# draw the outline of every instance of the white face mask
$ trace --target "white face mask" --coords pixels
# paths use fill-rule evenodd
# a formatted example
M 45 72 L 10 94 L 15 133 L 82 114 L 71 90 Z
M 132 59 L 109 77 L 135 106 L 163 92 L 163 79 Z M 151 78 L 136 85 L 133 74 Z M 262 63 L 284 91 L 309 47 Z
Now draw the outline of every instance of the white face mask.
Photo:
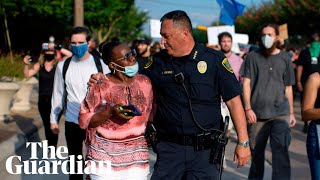
M 266 49 L 269 49 L 273 46 L 274 40 L 271 36 L 267 35 L 263 35 L 265 36 L 262 36 L 261 41 L 262 39 L 262 43 Z

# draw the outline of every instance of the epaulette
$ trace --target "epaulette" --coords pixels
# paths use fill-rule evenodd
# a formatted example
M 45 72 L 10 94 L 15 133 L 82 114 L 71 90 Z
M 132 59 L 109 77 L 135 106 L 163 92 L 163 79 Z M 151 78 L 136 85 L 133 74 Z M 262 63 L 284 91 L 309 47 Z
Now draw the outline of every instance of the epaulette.
M 226 58 L 224 54 L 222 52 L 215 50 L 211 48 L 206 48 L 207 50 L 206 49 L 207 52 L 212 54 L 218 57 L 217 59 L 220 59 L 221 61 L 225 58 Z

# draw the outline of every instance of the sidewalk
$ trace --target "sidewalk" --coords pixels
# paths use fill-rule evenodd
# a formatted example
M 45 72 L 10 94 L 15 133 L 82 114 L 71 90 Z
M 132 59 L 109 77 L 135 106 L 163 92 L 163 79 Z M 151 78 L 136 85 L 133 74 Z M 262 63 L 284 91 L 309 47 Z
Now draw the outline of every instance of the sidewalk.
M 25 143 L 28 141 L 40 141 L 44 140 L 38 134 L 39 130 L 43 131 L 42 126 L 42 122 L 37 107 L 37 92 L 35 91 L 32 95 L 31 99 L 32 105 L 32 110 L 25 112 L 12 114 L 13 118 L 13 121 L 9 123 L 0 122 L 0 162 L 4 162 L 8 157 L 17 153 L 20 148 L 25 147 Z M 305 145 L 306 135 L 301 132 L 303 122 L 301 122 L 300 111 L 300 103 L 295 100 L 295 112 L 298 123 L 292 130 L 292 140 L 290 148 L 290 155 L 292 171 L 292 180 L 298 180 L 311 179 L 310 175 L 308 162 Z M 250 165 L 246 165 L 246 166 L 238 169 L 233 162 L 233 154 L 236 144 L 236 140 L 231 138 L 226 148 L 226 160 L 227 168 L 223 171 L 222 179 L 229 180 L 247 179 L 247 176 L 249 171 Z M 265 175 L 264 179 L 271 179 L 272 168 L 271 167 L 271 154 L 269 146 L 267 144 L 265 168 Z M 156 159 L 155 153 L 151 152 L 150 151 L 151 172 L 153 169 L 153 165 Z M 5 164 L 1 164 L 1 166 L 5 166 Z

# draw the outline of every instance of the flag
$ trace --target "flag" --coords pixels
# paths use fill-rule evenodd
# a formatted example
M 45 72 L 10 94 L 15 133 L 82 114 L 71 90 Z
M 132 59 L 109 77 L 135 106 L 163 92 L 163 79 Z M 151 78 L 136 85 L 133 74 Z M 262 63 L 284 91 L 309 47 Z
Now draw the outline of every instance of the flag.
M 242 15 L 243 11 L 244 11 L 245 5 L 239 3 L 234 0 L 217 0 L 217 2 L 221 8 L 219 21 L 222 22 L 227 25 L 234 25 L 234 21 L 238 15 Z

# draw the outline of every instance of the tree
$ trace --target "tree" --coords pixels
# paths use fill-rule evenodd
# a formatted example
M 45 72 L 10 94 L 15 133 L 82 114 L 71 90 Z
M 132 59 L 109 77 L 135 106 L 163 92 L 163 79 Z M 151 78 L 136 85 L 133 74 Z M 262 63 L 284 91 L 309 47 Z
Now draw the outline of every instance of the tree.
M 8 28 L 10 29 L 10 33 L 12 42 L 12 48 L 17 51 L 24 50 L 38 49 L 40 51 L 41 43 L 47 41 L 50 34 L 63 38 L 67 29 L 70 28 L 71 21 L 72 17 L 72 0 L 44 0 L 40 1 L 36 0 L 1 0 L 1 9 L 0 16 L 4 16 L 4 12 L 6 13 L 8 24 Z M 2 43 L 0 47 L 4 47 Z M 1 25 L 3 21 L 0 21 Z M 3 25 L 0 26 L 3 28 Z
M 135 8 L 133 0 L 107 0 L 103 1 L 99 0 L 92 0 L 84 2 L 85 19 L 85 23 L 90 29 L 97 37 L 99 42 L 100 43 L 109 39 L 115 36 L 127 40 L 129 40 L 135 37 L 141 33 L 143 24 L 147 19 L 146 13 L 140 12 Z
M 260 31 L 256 30 L 264 24 L 272 22 L 277 24 L 281 24 L 288 23 L 289 34 L 290 36 L 299 35 L 309 36 L 313 31 L 319 31 L 320 27 L 320 0 L 274 0 L 274 2 L 265 3 L 258 7 L 251 7 L 245 12 L 243 16 L 237 18 L 235 25 L 237 32 L 248 33 L 252 42 L 258 41 Z

